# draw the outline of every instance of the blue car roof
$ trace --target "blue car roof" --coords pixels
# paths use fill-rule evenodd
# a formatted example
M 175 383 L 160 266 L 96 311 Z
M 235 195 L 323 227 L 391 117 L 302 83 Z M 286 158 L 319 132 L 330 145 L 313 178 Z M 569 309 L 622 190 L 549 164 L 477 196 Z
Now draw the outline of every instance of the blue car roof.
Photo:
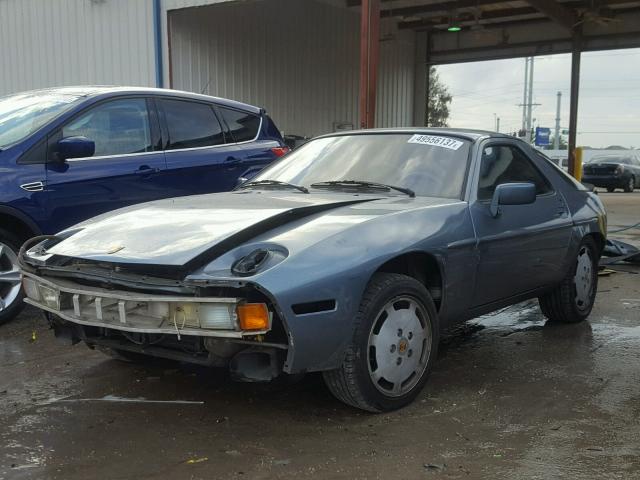
M 115 95 L 129 94 L 134 95 L 158 95 L 205 101 L 210 102 L 214 102 L 220 105 L 241 109 L 252 113 L 259 114 L 264 111 L 262 108 L 229 99 L 193 93 L 179 90 L 143 87 L 109 86 L 72 86 L 70 87 L 59 87 L 43 89 L 37 91 L 74 95 L 82 97 L 109 97 Z

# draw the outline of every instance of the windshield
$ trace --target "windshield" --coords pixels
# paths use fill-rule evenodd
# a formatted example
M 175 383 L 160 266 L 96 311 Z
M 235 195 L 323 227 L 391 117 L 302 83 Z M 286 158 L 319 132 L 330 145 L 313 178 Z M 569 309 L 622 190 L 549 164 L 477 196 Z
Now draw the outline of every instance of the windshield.
M 275 180 L 314 189 L 314 184 L 343 180 L 355 180 L 396 186 L 411 189 L 417 196 L 430 196 L 460 199 L 467 172 L 470 142 L 447 136 L 431 135 L 416 135 L 409 133 L 377 134 L 359 134 L 320 138 L 312 141 L 287 155 L 282 160 L 265 170 L 255 177 L 254 181 Z M 335 190 L 356 188 L 348 185 L 334 185 Z M 391 195 L 397 191 L 390 190 Z
M 46 92 L 26 92 L 0 98 L 0 150 L 24 139 L 36 131 L 50 120 L 67 110 L 81 97 L 71 94 L 48 91 Z

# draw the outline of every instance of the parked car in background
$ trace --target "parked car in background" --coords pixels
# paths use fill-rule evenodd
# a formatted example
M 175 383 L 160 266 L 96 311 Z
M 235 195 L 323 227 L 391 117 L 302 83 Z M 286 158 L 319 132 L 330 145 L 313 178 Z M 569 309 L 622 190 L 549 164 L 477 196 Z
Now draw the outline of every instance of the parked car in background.
M 612 192 L 617 188 L 623 189 L 627 194 L 631 192 L 640 185 L 640 160 L 633 154 L 618 153 L 614 155 L 608 155 L 596 156 L 583 166 L 583 174 L 582 181 L 593 185 L 597 187 L 606 188 L 608 192 Z
M 377 412 L 398 408 L 412 401 L 421 390 L 436 358 L 440 332 L 454 324 L 536 296 L 545 315 L 554 322 L 580 322 L 589 316 L 596 296 L 598 260 L 605 242 L 606 216 L 600 199 L 523 141 L 495 133 L 449 129 L 399 129 L 338 133 L 313 139 L 232 192 L 157 201 L 116 211 L 75 226 L 30 248 L 21 259 L 28 302 L 46 311 L 55 333 L 109 351 L 119 359 L 150 355 L 230 369 L 234 379 L 265 382 L 281 375 L 320 371 L 335 397 L 360 409 Z
M 51 234 L 98 214 L 133 204 L 162 198 L 232 190 L 241 176 L 250 177 L 288 150 L 276 126 L 263 109 L 229 100 L 170 90 L 115 87 L 81 87 L 77 88 L 58 88 L 21 93 L 0 98 L 0 324 L 12 317 L 23 305 L 16 259 L 19 247 L 29 236 Z

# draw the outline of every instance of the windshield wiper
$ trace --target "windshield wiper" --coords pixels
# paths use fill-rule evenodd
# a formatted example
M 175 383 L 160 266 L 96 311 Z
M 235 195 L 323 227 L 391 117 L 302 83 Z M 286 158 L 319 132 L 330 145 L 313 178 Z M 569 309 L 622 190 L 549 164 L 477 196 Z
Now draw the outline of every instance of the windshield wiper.
M 356 180 L 337 180 L 335 181 L 324 181 L 311 184 L 311 187 L 320 188 L 325 188 L 335 186 L 358 187 L 376 189 L 395 190 L 403 193 L 411 197 L 415 197 L 415 192 L 409 188 L 373 182 Z
M 266 180 L 261 180 L 251 181 L 244 184 L 238 188 L 241 189 L 248 188 L 252 186 L 279 186 L 284 187 L 293 188 L 307 194 L 310 192 L 306 187 L 289 183 L 276 180 L 264 179 Z

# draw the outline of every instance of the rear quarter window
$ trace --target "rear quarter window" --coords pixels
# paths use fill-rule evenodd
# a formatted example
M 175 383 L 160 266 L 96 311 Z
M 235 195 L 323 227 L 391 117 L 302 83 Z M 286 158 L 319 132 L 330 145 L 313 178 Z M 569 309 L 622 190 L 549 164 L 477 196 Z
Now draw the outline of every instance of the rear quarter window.
M 169 136 L 169 143 L 167 149 L 171 150 L 176 149 L 195 148 L 219 145 L 225 143 L 222 128 L 210 105 L 182 100 L 161 99 L 160 103 L 164 112 Z
M 235 142 L 242 142 L 254 140 L 257 137 L 260 126 L 260 116 L 249 113 L 224 107 L 218 107 L 221 113 L 223 118 L 227 124 Z
M 584 191 L 588 191 L 588 189 L 555 163 L 555 162 L 545 155 L 535 149 L 534 152 L 537 157 L 550 164 L 557 175 L 566 185 L 577 190 Z

